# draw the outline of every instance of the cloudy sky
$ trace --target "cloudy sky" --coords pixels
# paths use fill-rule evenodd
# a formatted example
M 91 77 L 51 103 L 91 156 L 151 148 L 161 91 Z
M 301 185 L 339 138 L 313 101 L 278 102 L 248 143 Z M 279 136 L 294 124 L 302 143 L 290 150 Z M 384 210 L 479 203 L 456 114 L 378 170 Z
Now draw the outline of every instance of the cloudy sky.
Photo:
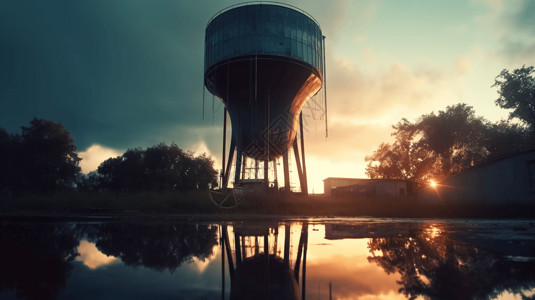
M 174 142 L 183 149 L 213 154 L 217 165 L 221 162 L 222 109 L 217 99 L 212 114 L 212 97 L 207 94 L 203 121 L 203 68 L 204 30 L 209 19 L 217 12 L 240 1 L 116 0 L 68 1 L 6 0 L 0 2 L 0 127 L 15 134 L 34 117 L 60 122 L 70 131 L 83 159 L 82 167 L 85 172 L 95 169 L 101 161 L 111 156 L 119 155 L 128 148 L 152 146 L 161 142 Z M 440 0 L 327 1 L 295 0 L 286 2 L 308 12 L 318 21 L 326 38 L 329 137 L 325 139 L 325 127 L 319 117 L 307 117 L 305 134 L 310 191 L 322 192 L 322 180 L 327 177 L 365 177 L 365 156 L 371 154 L 381 142 L 391 142 L 391 126 L 404 117 L 412 121 L 421 115 L 461 102 L 473 106 L 477 114 L 494 121 L 507 117 L 507 112 L 495 106 L 496 88 L 490 88 L 502 68 L 512 70 L 523 65 L 535 65 L 535 1 L 465 0 Z

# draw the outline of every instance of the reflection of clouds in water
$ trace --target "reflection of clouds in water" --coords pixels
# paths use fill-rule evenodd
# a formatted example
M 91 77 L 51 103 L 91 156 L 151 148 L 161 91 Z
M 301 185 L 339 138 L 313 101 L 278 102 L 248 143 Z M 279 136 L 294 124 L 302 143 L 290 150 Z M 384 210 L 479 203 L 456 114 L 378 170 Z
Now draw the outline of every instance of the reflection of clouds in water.
M 518 294 L 512 293 L 508 291 L 503 292 L 496 297 L 495 299 L 498 300 L 513 300 L 532 299 L 529 297 L 531 297 L 535 296 L 535 290 L 530 291 L 532 292 L 521 293 L 523 294 Z M 525 298 L 522 297 L 524 296 Z
M 326 240 L 325 225 L 316 225 L 309 227 L 309 241 L 307 257 L 307 295 L 312 297 L 320 294 L 322 299 L 328 299 L 329 283 L 331 281 L 333 298 L 340 299 L 407 299 L 397 291 L 400 287 L 397 282 L 400 278 L 399 274 L 388 274 L 374 264 L 369 262 L 370 251 L 368 247 L 369 238 L 347 238 Z
M 79 255 L 76 259 L 77 261 L 81 261 L 89 268 L 93 270 L 102 266 L 110 264 L 119 260 L 113 256 L 108 256 L 99 251 L 95 244 L 87 241 L 88 240 L 81 240 L 79 246 L 77 250 Z
M 327 258 L 340 255 L 342 253 L 346 253 L 350 250 L 351 255 L 356 255 L 364 257 L 367 257 L 369 253 L 368 246 L 368 239 L 357 239 L 353 238 L 337 239 L 326 239 L 325 225 L 313 225 L 309 230 L 309 235 L 308 239 L 309 243 L 309 252 L 307 258 L 308 261 L 312 261 L 317 260 L 321 261 Z
M 345 255 L 334 256 L 321 261 L 307 262 L 307 295 L 313 297 L 319 293 L 322 299 L 328 299 L 329 285 L 331 281 L 333 299 L 406 299 L 406 297 L 398 292 L 400 286 L 397 282 L 400 278 L 399 274 L 388 274 L 383 270 L 368 262 L 366 255 L 357 252 L 355 256 L 348 254 L 351 249 L 347 249 Z
M 220 249 L 217 245 L 212 248 L 212 255 L 211 255 L 203 260 L 196 257 L 193 257 L 193 262 L 192 260 L 191 264 L 200 274 L 204 273 L 212 261 L 214 261 L 219 255 Z

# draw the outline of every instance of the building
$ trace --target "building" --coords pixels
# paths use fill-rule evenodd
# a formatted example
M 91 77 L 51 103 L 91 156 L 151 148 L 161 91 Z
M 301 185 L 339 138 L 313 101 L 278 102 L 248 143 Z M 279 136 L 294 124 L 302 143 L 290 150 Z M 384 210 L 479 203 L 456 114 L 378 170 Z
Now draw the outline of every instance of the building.
M 418 200 L 422 203 L 430 204 L 453 203 L 468 203 L 479 204 L 484 203 L 488 204 L 507 203 L 523 203 L 535 201 L 535 150 L 504 158 L 482 166 L 473 168 L 462 173 L 452 176 L 441 182 L 435 187 L 428 187 L 418 191 Z
M 401 198 L 412 194 L 413 186 L 412 182 L 408 180 L 392 179 L 368 179 L 346 178 L 330 177 L 323 180 L 324 182 L 324 195 L 329 197 L 332 196 L 355 196 L 372 197 L 395 198 Z

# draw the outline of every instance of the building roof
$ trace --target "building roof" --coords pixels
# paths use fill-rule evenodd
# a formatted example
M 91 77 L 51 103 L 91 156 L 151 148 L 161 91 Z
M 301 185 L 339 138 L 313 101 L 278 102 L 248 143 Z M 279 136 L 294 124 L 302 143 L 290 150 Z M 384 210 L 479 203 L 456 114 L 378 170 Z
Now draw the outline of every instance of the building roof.
M 363 181 L 367 181 L 371 182 L 376 181 L 404 181 L 402 182 L 412 181 L 408 179 L 379 179 L 361 178 L 353 178 L 335 177 L 329 177 L 327 178 L 326 178 L 322 181 L 333 180 L 346 180 Z

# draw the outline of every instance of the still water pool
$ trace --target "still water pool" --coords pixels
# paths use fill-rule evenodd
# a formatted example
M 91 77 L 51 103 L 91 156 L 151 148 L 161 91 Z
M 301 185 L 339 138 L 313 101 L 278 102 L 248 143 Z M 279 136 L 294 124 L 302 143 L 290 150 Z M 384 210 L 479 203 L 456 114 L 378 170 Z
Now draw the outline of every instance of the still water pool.
M 535 220 L 457 220 L 346 218 L 263 220 L 248 219 L 231 221 L 135 220 L 62 221 L 0 220 L 0 299 L 377 299 L 535 299 Z

